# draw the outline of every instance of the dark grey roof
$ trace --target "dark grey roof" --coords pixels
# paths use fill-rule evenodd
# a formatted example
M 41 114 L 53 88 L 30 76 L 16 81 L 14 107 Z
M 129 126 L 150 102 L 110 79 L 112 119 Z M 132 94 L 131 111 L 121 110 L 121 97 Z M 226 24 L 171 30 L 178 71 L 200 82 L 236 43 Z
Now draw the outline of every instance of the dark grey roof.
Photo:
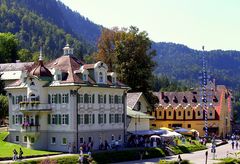
M 133 109 L 135 105 L 138 101 L 140 97 L 142 94 L 142 92 L 136 92 L 134 93 L 127 93 L 127 106 L 131 108 L 132 109 Z

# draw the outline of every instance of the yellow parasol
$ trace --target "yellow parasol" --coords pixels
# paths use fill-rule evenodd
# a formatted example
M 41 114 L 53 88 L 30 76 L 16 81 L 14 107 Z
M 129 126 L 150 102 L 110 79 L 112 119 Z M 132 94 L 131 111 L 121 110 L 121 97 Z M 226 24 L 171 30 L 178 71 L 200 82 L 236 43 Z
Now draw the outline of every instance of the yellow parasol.
M 160 129 L 163 130 L 172 131 L 174 130 L 166 127 L 161 127 Z

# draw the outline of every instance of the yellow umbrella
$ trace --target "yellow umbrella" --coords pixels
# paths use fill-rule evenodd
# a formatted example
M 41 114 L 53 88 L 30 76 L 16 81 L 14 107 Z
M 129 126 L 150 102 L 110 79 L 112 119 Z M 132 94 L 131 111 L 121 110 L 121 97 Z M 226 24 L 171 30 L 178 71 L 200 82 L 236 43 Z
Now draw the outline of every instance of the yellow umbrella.
M 197 130 L 193 129 L 189 130 L 192 132 L 199 132 Z
M 160 129 L 163 130 L 172 131 L 174 130 L 166 127 L 161 127 Z

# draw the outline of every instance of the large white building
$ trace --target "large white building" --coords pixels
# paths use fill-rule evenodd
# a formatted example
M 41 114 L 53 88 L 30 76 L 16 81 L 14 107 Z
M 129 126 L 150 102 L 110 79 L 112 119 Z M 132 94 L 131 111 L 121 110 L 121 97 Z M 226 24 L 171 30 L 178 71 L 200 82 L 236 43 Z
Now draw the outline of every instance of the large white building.
M 101 142 L 107 141 L 118 140 L 123 143 L 126 130 L 126 94 L 128 87 L 117 81 L 115 72 L 108 72 L 108 68 L 106 64 L 100 61 L 94 64 L 85 64 L 77 59 L 73 55 L 73 49 L 67 45 L 63 48 L 64 55 L 48 63 L 44 64 L 42 59 L 42 55 L 40 51 L 39 63 L 33 66 L 29 71 L 25 70 L 20 79 L 11 84 L 6 87 L 9 99 L 9 121 L 10 141 L 29 147 L 36 149 L 40 149 L 60 151 L 68 151 L 69 145 L 79 148 L 79 146 L 85 142 L 93 142 L 93 148 L 97 149 Z

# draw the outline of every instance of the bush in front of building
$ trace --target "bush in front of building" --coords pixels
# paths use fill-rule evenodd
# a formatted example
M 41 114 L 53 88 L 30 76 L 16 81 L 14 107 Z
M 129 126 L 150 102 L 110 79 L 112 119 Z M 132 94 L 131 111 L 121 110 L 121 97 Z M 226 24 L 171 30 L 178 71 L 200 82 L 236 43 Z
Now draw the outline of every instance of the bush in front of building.
M 196 151 L 203 150 L 207 148 L 205 145 L 199 144 L 180 144 L 182 145 L 172 146 L 170 147 L 173 153 L 176 154 L 188 153 Z
M 110 163 L 119 162 L 136 160 L 140 160 L 142 155 L 142 159 L 147 159 L 166 156 L 163 150 L 159 148 L 145 148 L 143 149 L 139 148 L 135 148 L 137 149 L 132 149 L 115 151 L 101 152 L 95 153 L 92 155 L 95 162 L 99 164 L 104 163 Z

